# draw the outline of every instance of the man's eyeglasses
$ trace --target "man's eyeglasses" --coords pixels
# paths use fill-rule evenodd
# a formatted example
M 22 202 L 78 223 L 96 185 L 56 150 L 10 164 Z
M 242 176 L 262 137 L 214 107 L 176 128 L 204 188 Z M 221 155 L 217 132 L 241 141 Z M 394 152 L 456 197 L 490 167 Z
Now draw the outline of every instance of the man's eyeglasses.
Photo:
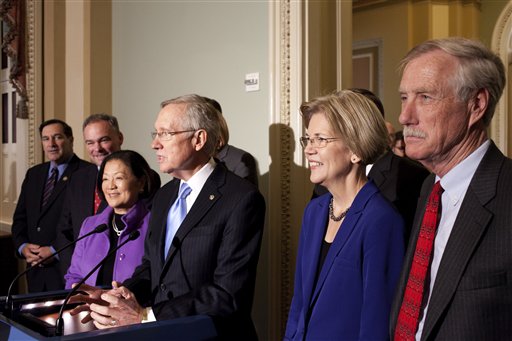
M 158 137 L 158 139 L 162 141 L 166 141 L 171 140 L 171 138 L 175 135 L 188 132 L 194 132 L 197 130 L 185 130 L 183 131 L 167 131 L 155 132 L 151 132 L 151 136 L 153 140 L 157 137 Z
M 310 143 L 312 147 L 318 148 L 322 148 L 327 146 L 328 143 L 336 140 L 340 140 L 340 138 L 327 138 L 321 137 L 315 136 L 317 137 L 301 137 L 300 140 L 301 146 L 305 149 L 309 142 Z

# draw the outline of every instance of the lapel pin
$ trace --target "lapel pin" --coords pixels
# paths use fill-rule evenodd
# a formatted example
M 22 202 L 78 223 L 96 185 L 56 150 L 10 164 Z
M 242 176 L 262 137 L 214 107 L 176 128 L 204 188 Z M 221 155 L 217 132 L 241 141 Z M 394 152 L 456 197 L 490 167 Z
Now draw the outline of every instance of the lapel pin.
M 209 197 L 209 199 L 210 201 L 214 199 L 215 197 L 212 193 Z
M 66 177 L 65 175 L 62 179 L 63 181 L 67 181 L 68 179 L 67 175 Z

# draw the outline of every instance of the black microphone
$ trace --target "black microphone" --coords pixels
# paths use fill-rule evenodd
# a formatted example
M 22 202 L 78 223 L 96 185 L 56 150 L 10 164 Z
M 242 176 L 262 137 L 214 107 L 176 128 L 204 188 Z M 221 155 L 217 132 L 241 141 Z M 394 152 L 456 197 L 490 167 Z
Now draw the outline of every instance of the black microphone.
M 64 325 L 63 316 L 64 308 L 73 294 L 77 292 L 82 284 L 99 268 L 104 264 L 107 259 L 117 252 L 117 250 L 129 242 L 136 239 L 140 236 L 140 232 L 137 230 L 131 232 L 126 240 L 111 250 L 95 267 L 74 286 L 68 294 L 65 299 L 60 309 L 58 317 L 56 321 L 55 330 L 55 336 L 62 336 L 64 329 Z
M 105 231 L 109 227 L 105 224 L 101 224 L 95 228 L 95 229 L 71 242 L 70 242 L 49 256 L 44 258 L 33 265 L 29 265 L 25 270 L 17 275 L 12 281 L 9 287 L 6 298 L 5 305 L 5 315 L 10 317 L 13 310 L 13 304 L 11 295 L 11 291 L 14 284 L 19 278 L 27 273 L 44 262 L 53 258 L 60 253 L 65 250 L 74 245 L 81 240 L 90 236 L 91 235 Z

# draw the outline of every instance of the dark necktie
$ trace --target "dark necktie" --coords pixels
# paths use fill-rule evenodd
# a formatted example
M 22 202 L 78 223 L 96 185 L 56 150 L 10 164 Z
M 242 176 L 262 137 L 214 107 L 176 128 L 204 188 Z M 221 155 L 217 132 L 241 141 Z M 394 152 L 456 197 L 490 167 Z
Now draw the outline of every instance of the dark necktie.
M 395 341 L 402 340 L 414 340 L 418 326 L 420 313 L 423 300 L 426 277 L 429 269 L 432 256 L 432 252 L 438 221 L 440 204 L 440 200 L 443 190 L 439 180 L 434 186 L 428 199 L 426 208 L 419 234 L 413 259 L 401 307 L 399 313 L 394 338 Z
M 49 177 L 46 182 L 43 194 L 42 207 L 45 207 L 53 191 L 58 178 L 58 171 L 57 167 L 54 167 L 51 171 L 51 173 Z

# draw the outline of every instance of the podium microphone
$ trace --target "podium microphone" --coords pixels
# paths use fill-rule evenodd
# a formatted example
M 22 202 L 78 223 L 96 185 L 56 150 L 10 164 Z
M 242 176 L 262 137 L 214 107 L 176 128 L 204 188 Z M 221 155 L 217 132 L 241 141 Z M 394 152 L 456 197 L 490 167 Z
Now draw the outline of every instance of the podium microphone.
M 97 270 L 105 263 L 107 259 L 117 252 L 118 248 L 119 249 L 129 242 L 136 239 L 140 236 L 140 232 L 136 230 L 131 232 L 126 240 L 114 248 L 85 276 L 73 287 L 66 297 L 60 309 L 58 317 L 56 321 L 55 330 L 55 336 L 63 336 L 64 326 L 63 316 L 64 308 L 73 294 L 77 292 L 82 284 Z
M 47 261 L 53 258 L 60 253 L 65 250 L 74 245 L 81 240 L 90 236 L 91 235 L 103 232 L 109 227 L 105 224 L 101 224 L 93 230 L 86 234 L 70 242 L 49 256 L 42 259 L 35 264 L 29 266 L 22 272 L 17 275 L 12 281 L 9 286 L 5 302 L 5 315 L 10 317 L 13 310 L 13 305 L 11 293 L 12 288 L 15 282 L 22 276 L 29 272 L 34 268 Z

